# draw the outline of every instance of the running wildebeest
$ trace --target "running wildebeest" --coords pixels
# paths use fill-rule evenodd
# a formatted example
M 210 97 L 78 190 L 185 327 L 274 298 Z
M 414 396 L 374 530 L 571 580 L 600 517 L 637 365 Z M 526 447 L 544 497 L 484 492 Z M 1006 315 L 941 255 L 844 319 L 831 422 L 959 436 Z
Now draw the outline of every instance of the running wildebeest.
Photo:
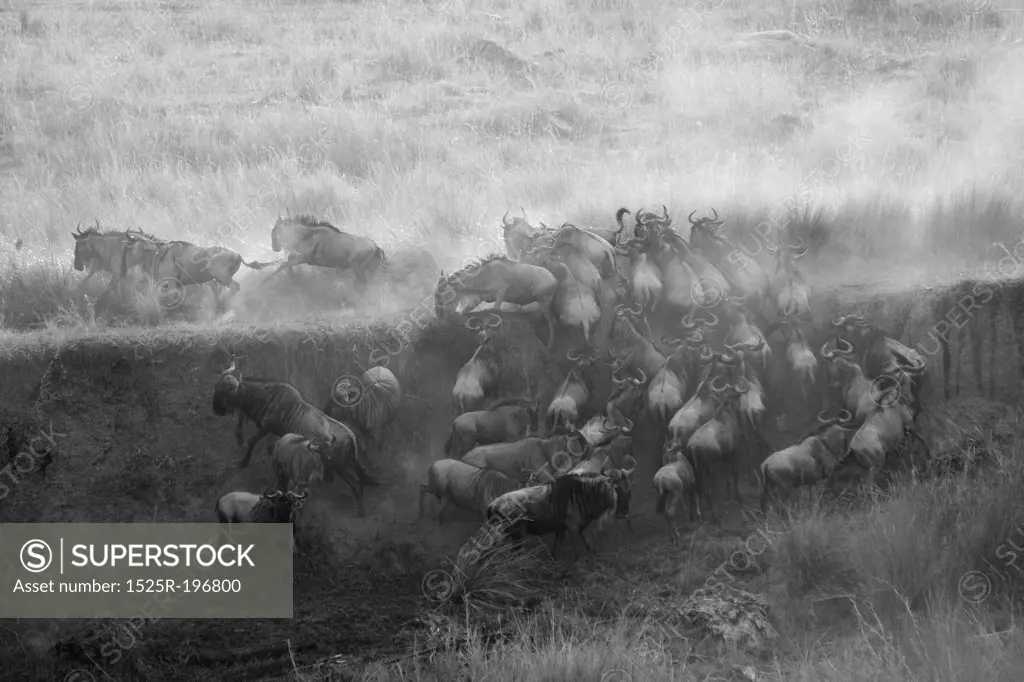
M 277 218 L 271 232 L 272 249 L 276 252 L 283 250 L 290 252 L 285 262 L 271 276 L 287 269 L 292 276 L 294 266 L 304 264 L 351 271 L 360 287 L 365 286 L 371 277 L 382 271 L 387 265 L 387 258 L 381 247 L 370 238 L 345 232 L 331 224 L 308 215 L 300 215 L 293 217 Z
M 208 285 L 214 293 L 216 310 L 221 311 L 226 301 L 239 291 L 240 285 L 233 279 L 242 264 L 253 270 L 262 270 L 267 264 L 245 261 L 236 251 L 220 246 L 200 247 L 185 241 L 178 240 L 166 242 L 143 238 L 128 231 L 122 264 L 122 277 L 130 267 L 140 267 L 152 280 L 154 284 L 162 287 L 169 283 L 171 287 L 183 293 L 185 285 Z M 222 286 L 227 288 L 226 294 L 219 291 Z
M 521 306 L 537 303 L 548 324 L 549 337 L 547 347 L 551 348 L 554 342 L 556 321 L 552 306 L 559 283 L 554 275 L 543 267 L 516 262 L 499 255 L 493 255 L 477 265 L 471 265 L 449 276 L 442 272 L 435 289 L 435 314 L 442 320 L 451 308 L 457 313 L 469 313 L 482 302 L 494 302 L 494 312 L 500 312 L 502 303 L 509 303 Z
M 214 389 L 212 408 L 215 415 L 222 416 L 238 412 L 237 440 L 241 445 L 243 420 L 247 417 L 257 425 L 259 431 L 248 442 L 245 456 L 239 466 L 243 468 L 248 467 L 254 447 L 265 435 L 272 434 L 280 438 L 290 433 L 296 433 L 308 438 L 333 443 L 326 449 L 329 454 L 324 458 L 324 482 L 331 483 L 335 472 L 349 485 L 357 502 L 360 516 L 365 516 L 363 496 L 364 488 L 380 485 L 379 480 L 362 464 L 358 441 L 353 431 L 343 423 L 331 418 L 303 399 L 300 390 L 286 382 L 255 378 L 238 379 L 232 375 L 236 368 L 233 360 L 231 366 L 226 369 Z
M 262 495 L 241 491 L 229 492 L 218 499 L 215 509 L 219 522 L 223 524 L 240 523 L 294 523 L 302 501 L 307 497 L 308 493 L 283 492 L 269 487 Z
M 129 242 L 129 231 L 108 231 L 100 232 L 98 219 L 95 227 L 90 227 L 83 231 L 80 224 L 72 235 L 75 241 L 74 260 L 73 268 L 77 271 L 83 271 L 87 266 L 90 270 L 78 286 L 81 290 L 97 272 L 104 271 L 109 273 L 111 277 L 106 290 L 111 290 L 126 276 L 128 268 L 125 263 L 126 246 Z M 139 231 L 139 234 L 148 239 L 156 239 Z

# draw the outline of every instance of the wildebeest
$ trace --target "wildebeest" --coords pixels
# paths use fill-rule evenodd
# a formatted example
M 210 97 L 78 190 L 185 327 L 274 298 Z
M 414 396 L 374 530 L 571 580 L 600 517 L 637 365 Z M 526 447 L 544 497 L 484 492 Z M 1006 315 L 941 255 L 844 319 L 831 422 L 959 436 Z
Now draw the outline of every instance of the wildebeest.
M 690 242 L 694 248 L 700 251 L 728 277 L 733 293 L 744 298 L 757 318 L 764 320 L 764 303 L 767 298 L 769 289 L 769 278 L 759 263 L 734 245 L 720 230 L 725 221 L 718 218 L 717 212 L 713 209 L 714 217 L 703 217 L 697 220 L 693 220 L 694 210 L 688 218 L 691 225 L 691 235 Z
M 359 377 L 345 376 L 332 385 L 332 394 L 323 411 L 328 416 L 348 424 L 368 446 L 363 449 L 370 461 L 376 461 L 376 454 L 380 447 L 383 430 L 398 416 L 402 401 L 402 391 L 397 377 L 387 368 L 380 366 L 372 366 L 361 373 Z
M 363 487 L 376 486 L 380 483 L 362 463 L 357 438 L 348 426 L 330 417 L 303 399 L 300 391 L 290 383 L 250 377 L 243 380 L 234 377 L 235 365 L 233 360 L 214 388 L 212 407 L 215 415 L 224 416 L 238 412 L 236 438 L 240 445 L 243 440 L 243 425 L 246 418 L 254 422 L 259 430 L 249 441 L 240 467 L 247 468 L 256 444 L 267 435 L 272 434 L 280 438 L 290 432 L 332 443 L 325 466 L 324 481 L 330 483 L 337 472 L 351 488 L 358 504 L 360 516 L 364 515 Z
M 786 347 L 786 356 L 788 363 L 788 370 L 796 377 L 804 404 L 808 404 L 817 381 L 818 365 L 817 359 L 807 342 L 795 319 L 791 317 L 786 317 L 768 327 L 765 335 L 769 337 L 776 328 L 781 330 Z
M 537 432 L 538 410 L 537 401 L 525 394 L 520 398 L 503 398 L 493 402 L 483 410 L 468 412 L 459 415 L 453 420 L 450 433 L 444 447 L 446 456 L 458 459 L 475 446 L 500 442 L 513 442 L 526 436 L 529 431 Z
M 474 353 L 458 372 L 452 393 L 453 399 L 453 412 L 457 416 L 466 412 L 481 409 L 488 398 L 493 398 L 497 392 L 500 376 L 500 365 L 494 349 L 493 336 L 479 326 L 480 317 L 474 315 L 467 319 L 465 325 L 470 329 L 478 333 L 479 345 Z M 486 313 L 487 328 L 495 328 L 501 325 L 501 317 L 493 313 Z
M 581 329 L 585 343 L 589 346 L 591 339 L 591 329 L 599 322 L 601 313 L 594 289 L 578 281 L 567 266 L 562 263 L 555 262 L 546 268 L 555 275 L 559 283 L 553 303 L 553 311 L 559 323 L 564 327 Z
M 508 219 L 509 210 L 502 218 L 503 237 L 508 255 L 515 260 L 521 260 L 526 250 L 538 236 L 551 231 L 534 227 L 527 222 L 525 210 L 521 208 L 523 218 L 515 217 Z
M 629 319 L 627 310 L 623 309 L 616 315 L 612 328 L 610 355 L 625 367 L 631 366 L 641 369 L 647 377 L 654 377 L 664 365 L 666 358 L 647 337 L 640 333 Z
M 107 287 L 108 291 L 114 288 L 126 275 L 125 256 L 125 249 L 129 239 L 126 231 L 100 231 L 98 219 L 95 227 L 90 227 L 83 231 L 80 224 L 72 236 L 75 241 L 73 269 L 80 272 L 88 267 L 89 271 L 84 279 L 79 283 L 78 288 L 82 289 L 97 272 L 106 271 L 111 277 Z
M 593 559 L 594 551 L 584 533 L 595 522 L 598 529 L 613 517 L 628 518 L 630 498 L 630 477 L 619 470 L 611 469 L 601 474 L 584 473 L 561 476 L 552 482 L 509 492 L 494 500 L 487 508 L 486 515 L 489 522 L 503 524 L 508 539 L 521 540 L 526 534 L 539 535 L 556 533 L 551 553 L 556 554 L 559 543 L 566 531 L 577 534 Z
M 835 350 L 828 350 L 833 340 L 828 340 L 821 346 L 820 355 L 827 363 L 828 380 L 827 387 L 831 389 L 834 395 L 838 395 L 840 407 L 849 411 L 860 424 L 875 408 L 877 397 L 877 385 L 867 378 L 862 367 L 848 358 L 853 355 L 853 346 L 846 340 L 840 337 L 834 341 Z
M 811 315 L 810 300 L 810 288 L 792 261 L 806 254 L 807 248 L 801 238 L 799 245 L 784 245 L 783 247 L 767 246 L 766 250 L 777 258 L 776 272 L 772 280 L 770 291 L 775 303 L 777 317 L 791 316 L 801 319 L 809 319 Z
M 387 267 L 387 258 L 382 248 L 370 238 L 346 232 L 329 223 L 307 215 L 299 215 L 294 217 L 278 217 L 271 231 L 271 246 L 274 252 L 284 250 L 290 252 L 286 261 L 275 271 L 274 275 L 287 268 L 291 275 L 293 266 L 305 264 L 350 271 L 360 285 L 365 285 L 369 279 Z
M 227 288 L 227 293 L 223 294 L 214 289 L 217 309 L 221 309 L 224 303 L 241 288 L 233 278 L 243 263 L 250 269 L 259 270 L 266 266 L 260 263 L 245 261 L 237 252 L 222 246 L 202 247 L 180 240 L 164 242 L 141 238 L 128 232 L 122 268 L 139 267 L 157 284 L 164 282 L 172 282 L 174 287 L 193 285 L 208 285 L 212 288 L 217 285 Z
M 221 524 L 242 523 L 294 523 L 302 502 L 308 496 L 308 492 L 296 493 L 291 491 L 283 492 L 269 487 L 262 495 L 241 491 L 229 492 L 218 499 L 215 509 L 218 520 Z
M 566 472 L 588 452 L 587 443 L 577 431 L 567 435 L 557 435 L 546 438 L 532 437 L 509 443 L 499 443 L 477 446 L 461 458 L 463 462 L 481 468 L 490 468 L 500 471 L 505 475 L 524 484 L 538 472 L 547 472 L 551 476 Z
M 555 276 L 543 267 L 516 262 L 500 255 L 492 255 L 477 265 L 471 265 L 449 276 L 442 273 L 435 290 L 435 314 L 442 319 L 451 308 L 457 313 L 470 312 L 482 302 L 494 302 L 494 311 L 500 311 L 502 303 L 509 303 L 521 306 L 537 303 L 548 324 L 549 338 L 547 346 L 549 350 L 554 342 L 555 320 L 552 304 L 558 288 L 558 282 Z
M 566 355 L 567 359 L 574 363 L 549 403 L 546 413 L 544 432 L 549 434 L 559 427 L 566 427 L 576 424 L 580 417 L 580 413 L 589 401 L 593 386 L 593 379 L 591 372 L 592 363 L 600 356 L 593 351 L 588 357 L 582 353 L 570 350 Z
M 460 460 L 452 459 L 442 459 L 433 463 L 428 470 L 428 484 L 420 484 L 419 509 L 419 519 L 424 517 L 424 497 L 432 493 L 439 501 L 438 522 L 442 524 L 442 514 L 449 502 L 458 507 L 483 514 L 491 502 L 505 493 L 522 487 L 520 482 L 495 469 L 479 468 Z
M 316 482 L 324 479 L 325 462 L 329 462 L 330 450 L 337 438 L 332 433 L 331 440 L 325 442 L 314 438 L 309 440 L 300 434 L 291 433 L 279 438 L 272 448 L 271 458 L 277 479 L 279 490 L 290 491 L 294 483 L 296 491 L 305 491 Z
M 850 411 L 842 410 L 835 417 L 825 418 L 826 410 L 818 415 L 819 425 L 813 432 L 796 443 L 771 454 L 760 465 L 762 490 L 761 501 L 761 511 L 766 512 L 771 496 L 777 498 L 797 487 L 812 485 L 830 477 L 845 454 L 854 423 Z
M 678 505 L 685 501 L 687 506 L 687 515 L 690 522 L 694 521 L 699 512 L 697 505 L 697 492 L 695 475 L 692 466 L 686 456 L 684 443 L 668 442 L 664 448 L 662 460 L 663 465 L 656 473 L 653 480 L 654 488 L 657 495 L 656 512 L 665 516 L 668 527 L 674 541 L 678 543 L 679 535 L 673 519 Z
M 741 501 L 738 485 L 738 456 L 748 441 L 746 429 L 739 414 L 737 398 L 749 390 L 749 383 L 745 381 L 741 386 L 724 382 L 719 386 L 718 376 L 709 383 L 712 399 L 717 403 L 716 412 L 712 418 L 697 428 L 686 444 L 696 476 L 698 491 L 703 501 L 702 507 L 709 510 L 713 520 L 717 520 L 710 496 L 711 472 L 716 465 L 727 464 L 730 471 L 734 497 L 737 502 Z
M 639 376 L 620 378 L 621 367 L 612 372 L 612 380 L 615 385 L 615 389 L 606 404 L 604 412 L 592 416 L 579 431 L 592 448 L 606 443 L 619 434 L 628 435 L 634 427 L 644 397 L 644 386 L 648 377 L 637 367 L 636 372 Z

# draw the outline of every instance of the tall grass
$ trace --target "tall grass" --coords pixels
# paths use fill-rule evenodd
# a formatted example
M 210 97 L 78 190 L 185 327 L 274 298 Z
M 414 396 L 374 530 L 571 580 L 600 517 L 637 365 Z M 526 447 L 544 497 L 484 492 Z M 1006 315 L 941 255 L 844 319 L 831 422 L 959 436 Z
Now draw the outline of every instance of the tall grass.
M 185 7 L 154 2 L 39 7 L 1 16 L 0 109 L 0 233 L 24 240 L 26 250 L 70 262 L 70 228 L 98 217 L 106 227 L 143 227 L 162 236 L 230 246 L 248 258 L 269 259 L 268 231 L 279 212 L 312 212 L 377 239 L 389 250 L 408 242 L 430 248 L 441 266 L 449 269 L 471 251 L 498 246 L 497 220 L 509 208 L 524 206 L 533 221 L 609 224 L 616 208 L 666 203 L 677 216 L 714 206 L 737 228 L 814 209 L 826 217 L 815 227 L 819 258 L 841 257 L 854 268 L 910 254 L 924 265 L 999 256 L 991 242 L 1017 239 L 1021 172 L 1020 64 L 1007 40 L 1020 29 L 1021 13 L 999 11 L 1010 3 L 809 0 L 672 4 L 565 0 L 523 5 L 502 0 L 463 2 L 271 3 L 227 0 Z M 2 311 L 8 324 L 31 327 L 57 318 L 75 297 L 66 287 L 45 296 L 46 304 L 17 302 L 22 294 L 6 280 Z M 788 40 L 748 38 L 748 31 L 791 30 Z

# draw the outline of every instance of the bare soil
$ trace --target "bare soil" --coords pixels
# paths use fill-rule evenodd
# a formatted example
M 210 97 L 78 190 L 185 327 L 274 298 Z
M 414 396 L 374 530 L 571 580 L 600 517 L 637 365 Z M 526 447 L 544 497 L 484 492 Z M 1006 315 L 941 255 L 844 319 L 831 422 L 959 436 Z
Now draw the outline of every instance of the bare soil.
M 97 679 L 197 680 L 220 679 L 281 679 L 291 670 L 330 667 L 341 680 L 362 661 L 404 656 L 423 638 L 424 613 L 432 607 L 419 585 L 425 572 L 436 567 L 476 530 L 480 521 L 456 511 L 439 526 L 432 497 L 424 520 L 417 519 L 418 486 L 429 464 L 440 457 L 450 424 L 450 396 L 456 373 L 475 348 L 475 336 L 454 321 L 406 325 L 400 318 L 374 324 L 353 323 L 351 330 L 254 331 L 250 329 L 110 335 L 51 345 L 14 344 L 7 349 L 0 386 L 0 423 L 7 428 L 7 448 L 0 448 L 0 465 L 10 462 L 40 423 L 54 426 L 60 448 L 45 475 L 26 474 L 0 503 L 4 522 L 214 521 L 214 501 L 229 490 L 260 490 L 273 481 L 264 442 L 246 471 L 236 468 L 241 452 L 234 439 L 234 419 L 212 415 L 212 387 L 229 354 L 241 355 L 242 374 L 293 381 L 314 404 L 325 405 L 333 380 L 383 358 L 402 382 L 406 407 L 390 430 L 378 463 L 387 483 L 371 493 L 368 518 L 356 519 L 353 502 L 341 481 L 322 489 L 305 509 L 300 530 L 312 544 L 295 558 L 294 618 L 290 620 L 160 621 L 140 625 L 129 645 L 123 633 L 105 655 L 101 647 L 117 636 L 116 623 L 90 643 L 56 646 L 59 641 L 82 641 L 91 625 L 73 621 L 17 621 L 0 628 L 0 659 L 9 679 L 61 679 L 73 669 L 89 669 Z M 565 577 L 549 596 L 603 619 L 639 602 L 694 590 L 756 527 L 757 483 L 753 473 L 758 453 L 749 453 L 742 465 L 744 505 L 721 502 L 721 527 L 689 525 L 680 549 L 669 543 L 663 521 L 655 513 L 650 480 L 660 464 L 647 424 L 641 421 L 634 432 L 638 464 L 633 499 L 633 532 L 615 526 L 600 540 L 597 566 L 566 561 Z M 812 343 L 828 338 L 830 316 L 864 306 L 907 344 L 922 341 L 970 283 L 900 292 L 838 287 L 821 295 Z M 502 391 L 514 396 L 528 389 L 552 391 L 565 371 L 564 349 L 558 348 L 549 360 L 535 332 L 539 321 L 507 313 L 497 339 L 503 361 Z M 1021 367 L 1016 342 L 1019 283 L 997 285 L 987 305 L 999 306 L 997 337 L 982 335 L 984 388 L 989 389 L 988 347 L 996 346 L 994 394 L 1005 401 L 1017 398 Z M 819 409 L 799 404 L 798 394 L 780 374 L 770 393 L 765 435 L 773 448 L 788 444 L 803 433 Z M 960 393 L 978 393 L 971 354 L 963 352 Z M 926 402 L 943 400 L 940 356 L 926 355 L 934 377 Z M 763 566 L 738 570 L 736 578 L 756 592 Z M 960 341 L 953 333 L 953 359 L 973 340 Z M 606 399 L 607 382 L 595 391 L 594 408 Z

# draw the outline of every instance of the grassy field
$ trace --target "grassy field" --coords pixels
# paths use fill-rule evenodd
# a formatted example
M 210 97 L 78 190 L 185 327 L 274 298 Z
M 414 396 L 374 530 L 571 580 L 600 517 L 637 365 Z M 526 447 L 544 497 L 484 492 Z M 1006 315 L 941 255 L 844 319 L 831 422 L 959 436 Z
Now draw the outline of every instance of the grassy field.
M 636 0 L 409 0 L 405 2 L 122 2 L 118 0 L 26 4 L 0 0 L 0 323 L 8 334 L 29 329 L 116 336 L 104 327 L 167 321 L 164 311 L 110 304 L 99 297 L 104 281 L 77 292 L 70 233 L 79 222 L 231 247 L 250 260 L 273 260 L 268 231 L 279 214 L 311 213 L 378 240 L 386 250 L 427 249 L 444 270 L 501 247 L 499 225 L 505 210 L 523 208 L 532 222 L 610 225 L 616 209 L 667 206 L 679 224 L 690 211 L 717 209 L 740 237 L 765 220 L 812 245 L 806 269 L 832 280 L 909 280 L 918 274 L 985 268 L 1024 244 L 1024 122 L 1019 111 L 1024 87 L 1024 14 L 1020 0 L 834 0 L 655 2 Z M 1016 414 L 992 416 L 993 406 L 973 402 L 945 407 L 956 426 L 931 437 L 939 454 L 990 453 L 993 472 L 903 485 L 888 498 L 846 514 L 811 504 L 789 518 L 770 520 L 774 540 L 735 584 L 768 597 L 778 639 L 752 651 L 725 650 L 691 632 L 666 637 L 658 609 L 696 589 L 757 527 L 749 521 L 688 551 L 666 547 L 660 526 L 628 549 L 643 561 L 621 558 L 614 582 L 594 571 L 564 590 L 562 606 L 589 589 L 586 608 L 572 616 L 543 607 L 505 620 L 499 644 L 470 627 L 460 652 L 369 668 L 366 679 L 582 680 L 745 679 L 1019 680 L 1024 644 L 1014 623 L 1022 582 L 1006 558 L 1024 508 L 1020 446 L 996 437 L 995 423 L 1024 434 Z M 328 278 L 305 272 L 303 301 L 243 270 L 236 308 L 242 320 L 293 320 L 298 325 L 336 291 Z M 642 617 L 605 614 L 594 602 L 618 594 L 638 602 Z M 180 325 L 145 334 L 162 342 L 202 331 Z M 329 667 L 295 668 L 294 679 L 331 679 Z M 425 293 L 411 291 L 387 307 L 400 308 Z
M 35 4 L 1 13 L 0 230 L 4 235 L 0 310 L 7 327 L 149 321 L 151 317 L 98 307 L 99 282 L 86 293 L 72 290 L 80 276 L 70 270 L 71 229 L 99 221 L 103 228 L 141 227 L 161 236 L 229 246 L 251 259 L 270 260 L 269 230 L 278 214 L 307 211 L 379 240 L 390 252 L 402 245 L 430 249 L 443 269 L 498 246 L 498 221 L 506 209 L 524 207 L 532 221 L 611 224 L 615 208 L 667 205 L 680 222 L 689 211 L 716 208 L 740 231 L 768 219 L 806 237 L 831 270 L 836 257 L 859 275 L 882 259 L 936 269 L 938 260 L 974 265 L 1004 255 L 992 242 L 1016 243 L 1023 227 L 1020 211 L 1022 123 L 1019 42 L 1024 14 L 999 1 L 744 2 L 723 0 L 668 5 L 625 1 L 477 2 L 457 0 L 357 3 L 269 2 L 110 2 Z M 242 293 L 259 291 L 260 276 L 248 274 Z

